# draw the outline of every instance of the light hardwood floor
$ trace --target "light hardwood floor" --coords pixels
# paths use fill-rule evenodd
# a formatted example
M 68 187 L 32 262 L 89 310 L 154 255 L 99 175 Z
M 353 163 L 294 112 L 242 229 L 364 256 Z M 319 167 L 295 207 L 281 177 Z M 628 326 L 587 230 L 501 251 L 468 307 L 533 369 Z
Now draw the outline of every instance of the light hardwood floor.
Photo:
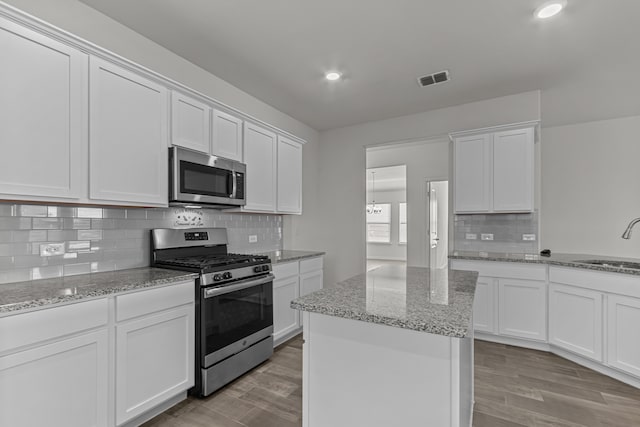
M 485 342 L 475 341 L 475 398 L 474 427 L 494 427 L 549 426 L 570 427 L 584 426 L 593 427 L 640 427 L 640 390 L 622 383 L 549 353 Z M 204 399 L 189 398 L 145 424 L 144 427 L 301 427 L 301 392 L 302 340 L 300 335 L 277 348 L 270 360 L 216 393 Z

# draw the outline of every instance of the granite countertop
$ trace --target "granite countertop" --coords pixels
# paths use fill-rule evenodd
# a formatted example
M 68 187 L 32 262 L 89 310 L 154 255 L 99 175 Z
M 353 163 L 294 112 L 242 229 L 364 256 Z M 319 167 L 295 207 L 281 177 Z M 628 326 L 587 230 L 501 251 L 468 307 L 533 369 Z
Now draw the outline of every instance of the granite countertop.
M 581 260 L 599 260 L 610 261 L 614 263 L 618 261 L 640 263 L 640 259 L 582 254 L 560 253 L 552 253 L 549 257 L 536 254 L 522 254 L 491 252 L 461 251 L 455 251 L 448 257 L 451 259 L 492 261 L 501 262 L 534 263 L 568 267 L 607 272 L 621 273 L 640 276 L 640 270 L 618 267 L 611 265 L 594 265 L 575 262 Z
M 104 296 L 112 294 L 168 284 L 177 281 L 195 279 L 197 274 L 179 271 L 156 268 L 138 268 L 132 269 L 37 280 L 5 284 L 0 285 L 0 316 L 22 310 L 40 308 L 51 305 Z
M 282 263 L 297 260 L 316 257 L 321 256 L 325 254 L 325 252 L 311 251 L 285 250 L 278 250 L 280 251 L 275 251 L 260 253 L 260 255 L 267 255 L 271 260 L 272 264 Z
M 295 309 L 345 318 L 459 338 L 467 337 L 470 330 L 477 273 L 444 269 L 431 270 L 427 268 L 392 265 L 384 265 L 364 274 L 359 275 L 339 283 L 333 287 L 323 289 L 292 301 L 291 307 Z

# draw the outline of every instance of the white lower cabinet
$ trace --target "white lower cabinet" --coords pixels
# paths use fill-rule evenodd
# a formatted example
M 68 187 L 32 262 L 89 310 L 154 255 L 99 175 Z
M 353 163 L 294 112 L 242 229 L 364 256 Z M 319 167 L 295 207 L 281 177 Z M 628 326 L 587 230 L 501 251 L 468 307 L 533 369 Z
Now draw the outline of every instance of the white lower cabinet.
M 299 278 L 296 274 L 296 276 L 274 281 L 273 296 L 274 318 L 274 342 L 279 340 L 297 330 L 300 326 L 298 311 L 290 307 L 290 302 L 299 297 Z
M 41 426 L 64 427 L 110 427 L 127 423 L 137 425 L 158 412 L 158 406 L 185 393 L 194 383 L 194 282 L 188 281 L 119 295 L 0 317 L 0 426 L 23 427 Z
M 640 324 L 640 299 L 617 295 L 608 295 L 608 326 L 607 330 L 608 354 L 608 365 L 628 373 L 640 378 L 640 337 L 638 331 L 638 327 Z
M 105 327 L 98 330 L 15 353 L 0 357 L 0 425 L 15 427 L 48 426 L 53 427 L 107 427 L 108 397 L 108 333 Z
M 322 289 L 323 281 L 323 270 L 313 272 L 300 275 L 300 297 Z
M 494 304 L 496 293 L 494 279 L 483 277 L 478 277 L 474 301 L 473 318 L 474 326 L 474 330 L 494 334 L 496 331 L 495 325 L 496 325 L 495 319 L 496 315 Z
M 302 320 L 298 311 L 290 307 L 291 301 L 297 298 L 322 289 L 323 285 L 323 256 L 313 258 L 274 264 L 273 269 L 274 278 L 273 289 L 274 335 L 274 345 L 278 345 L 301 330 Z
M 549 343 L 597 361 L 602 362 L 602 336 L 603 330 L 602 293 L 594 291 L 553 283 L 549 284 Z
M 451 268 L 458 270 L 475 271 L 479 272 L 474 302 L 474 330 L 481 333 L 537 341 L 545 341 L 547 336 L 547 303 L 546 266 L 542 265 L 507 262 L 451 260 Z
M 546 307 L 546 283 L 537 281 L 510 279 L 498 279 L 499 303 L 499 333 L 503 335 L 542 341 L 546 341 L 546 322 L 547 318 Z
M 192 304 L 122 323 L 116 327 L 116 420 L 119 425 L 142 414 L 148 410 L 192 386 L 194 382 L 194 316 Z

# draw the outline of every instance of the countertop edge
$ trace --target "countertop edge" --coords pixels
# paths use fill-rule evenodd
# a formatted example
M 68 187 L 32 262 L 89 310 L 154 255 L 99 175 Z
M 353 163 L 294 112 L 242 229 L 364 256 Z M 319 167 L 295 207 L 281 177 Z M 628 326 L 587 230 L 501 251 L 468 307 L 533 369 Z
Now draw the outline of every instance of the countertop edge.
M 85 294 L 69 295 L 62 295 L 49 298 L 38 298 L 0 305 L 0 317 L 25 313 L 76 303 L 87 300 L 99 299 L 105 297 L 114 296 L 117 294 L 126 294 L 150 288 L 167 286 L 179 282 L 196 279 L 199 274 L 175 270 L 166 270 L 176 274 L 171 277 L 159 278 L 131 284 L 123 285 L 116 285 L 97 290 L 90 291 Z M 42 279 L 26 282 L 31 284 L 41 281 L 43 282 L 51 279 Z M 128 269 L 126 270 L 120 270 L 126 275 L 128 271 L 140 269 Z M 79 279 L 83 276 L 92 276 L 90 275 L 78 275 L 73 278 Z
M 346 312 L 341 310 L 335 310 L 325 307 L 317 307 L 299 303 L 292 301 L 290 307 L 297 310 L 334 317 L 374 324 L 382 326 L 393 327 L 423 333 L 427 333 L 452 338 L 465 338 L 469 337 L 470 328 L 468 326 L 465 331 L 456 330 L 452 332 L 443 333 L 432 325 L 425 322 L 417 327 L 410 326 L 401 320 L 385 316 L 379 316 L 363 314 L 351 311 Z M 470 324 L 471 318 L 468 319 Z
M 288 254 L 283 259 L 279 256 L 273 256 L 274 252 L 281 252 L 279 251 L 274 251 L 264 252 L 260 255 L 266 255 L 270 256 L 271 261 L 273 265 L 284 263 L 291 262 L 304 259 L 313 258 L 326 255 L 326 252 L 320 251 L 309 251 L 287 250 L 282 250 L 282 252 L 286 252 Z
M 539 264 L 573 268 L 586 270 L 629 275 L 634 276 L 640 276 L 640 270 L 629 269 L 606 266 L 588 264 L 576 262 L 541 258 L 535 259 L 518 259 L 506 256 L 505 257 L 495 256 L 463 255 L 448 255 L 449 259 L 454 260 L 484 261 L 497 262 L 503 262 L 529 264 Z M 576 254 L 577 258 L 591 259 L 614 258 L 606 256 L 582 254 Z

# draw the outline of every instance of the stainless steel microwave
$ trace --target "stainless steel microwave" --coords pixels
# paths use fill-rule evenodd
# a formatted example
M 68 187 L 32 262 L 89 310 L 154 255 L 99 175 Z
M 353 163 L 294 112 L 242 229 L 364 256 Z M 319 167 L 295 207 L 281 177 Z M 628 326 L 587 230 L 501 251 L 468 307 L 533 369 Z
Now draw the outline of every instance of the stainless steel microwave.
M 246 165 L 236 161 L 220 157 L 203 154 L 177 147 L 170 147 L 169 152 L 169 205 L 174 206 L 187 206 L 192 205 L 201 207 L 222 208 L 231 208 L 246 205 L 245 193 L 246 171 Z

